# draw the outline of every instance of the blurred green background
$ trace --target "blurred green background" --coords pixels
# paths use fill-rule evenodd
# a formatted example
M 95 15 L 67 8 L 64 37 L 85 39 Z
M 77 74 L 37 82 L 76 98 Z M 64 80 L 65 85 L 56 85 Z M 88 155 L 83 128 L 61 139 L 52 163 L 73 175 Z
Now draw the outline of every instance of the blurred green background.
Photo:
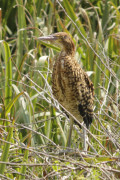
M 97 0 L 93 0 L 89 1 L 85 0 L 65 0 L 61 1 L 53 0 L 4 0 L 0 0 L 0 93 L 0 171 L 0 177 L 4 179 L 97 179 L 120 179 L 119 165 L 120 145 L 120 0 Z M 75 57 L 82 67 L 89 75 L 94 84 L 95 90 L 95 108 L 94 106 L 95 117 L 90 129 L 89 137 L 88 154 L 83 156 L 81 155 L 82 147 L 82 139 L 78 133 L 82 131 L 76 125 L 73 130 L 71 147 L 72 153 L 68 152 L 64 155 L 69 128 L 69 119 L 62 111 L 59 105 L 53 97 L 51 87 L 51 76 L 54 59 L 53 57 L 59 53 L 60 49 L 52 45 L 35 40 L 37 37 L 61 31 L 64 31 L 70 34 L 75 44 L 76 50 Z

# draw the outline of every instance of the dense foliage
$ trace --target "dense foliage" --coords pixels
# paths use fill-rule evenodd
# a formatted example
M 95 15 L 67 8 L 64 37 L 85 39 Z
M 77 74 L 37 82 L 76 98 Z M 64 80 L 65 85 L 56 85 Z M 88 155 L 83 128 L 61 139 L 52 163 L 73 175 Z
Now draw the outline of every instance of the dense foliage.
M 119 161 L 120 153 L 120 4 L 119 0 L 97 0 L 93 0 L 89 1 L 85 0 L 65 0 L 61 1 L 55 0 L 4 0 L 0 0 L 0 60 L 1 64 L 0 69 L 0 178 L 3 179 L 92 179 L 120 179 Z M 88 73 L 94 84 L 95 90 L 95 97 L 94 120 L 88 132 L 89 139 L 88 144 L 88 151 L 86 155 L 82 151 L 82 138 L 79 133 L 82 132 L 76 124 L 73 130 L 71 146 L 70 150 L 66 149 L 66 145 L 69 128 L 69 119 L 63 111 L 59 104 L 53 97 L 51 87 L 51 77 L 53 62 L 53 56 L 57 54 L 60 49 L 50 44 L 44 43 L 36 40 L 37 37 L 61 31 L 65 31 L 71 35 L 76 47 L 76 58 L 81 65 Z

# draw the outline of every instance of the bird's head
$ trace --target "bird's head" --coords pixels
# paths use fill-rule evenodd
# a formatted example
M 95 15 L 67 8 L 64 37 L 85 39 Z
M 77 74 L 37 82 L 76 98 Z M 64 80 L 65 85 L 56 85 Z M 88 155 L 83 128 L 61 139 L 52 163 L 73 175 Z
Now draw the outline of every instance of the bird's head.
M 39 37 L 38 39 L 44 41 L 49 41 L 54 44 L 60 47 L 62 50 L 63 51 L 67 54 L 70 55 L 74 55 L 75 51 L 75 46 L 71 38 L 67 33 L 63 32 L 60 32 L 46 36 Z

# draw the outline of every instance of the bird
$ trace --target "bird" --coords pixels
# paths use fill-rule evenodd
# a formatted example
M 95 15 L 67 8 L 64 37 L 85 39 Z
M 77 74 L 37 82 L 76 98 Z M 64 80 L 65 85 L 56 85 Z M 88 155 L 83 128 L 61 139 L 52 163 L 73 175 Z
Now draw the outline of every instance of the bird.
M 39 40 L 46 41 L 50 41 L 50 43 L 57 45 L 61 49 L 60 53 L 56 56 L 54 66 L 53 64 L 52 79 L 52 88 L 53 94 L 54 96 L 61 105 L 77 119 L 81 124 L 83 121 L 87 128 L 89 128 L 92 122 L 93 118 L 94 95 L 94 87 L 92 82 L 87 74 L 82 68 L 78 62 L 75 58 L 75 46 L 73 41 L 69 34 L 65 32 L 56 32 L 58 33 L 50 34 L 52 35 L 38 37 Z M 71 118 L 70 132 L 69 136 L 71 136 L 71 133 L 74 120 Z M 68 146 L 70 146 L 71 137 L 69 137 L 68 140 Z

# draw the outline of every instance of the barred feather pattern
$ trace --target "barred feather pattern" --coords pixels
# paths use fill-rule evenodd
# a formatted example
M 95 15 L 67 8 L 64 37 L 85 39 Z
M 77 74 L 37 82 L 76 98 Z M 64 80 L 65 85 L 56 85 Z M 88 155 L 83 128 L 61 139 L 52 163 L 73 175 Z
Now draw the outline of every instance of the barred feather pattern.
M 86 125 L 88 129 L 91 123 L 92 123 L 93 115 L 93 111 L 94 93 L 94 89 L 93 84 L 86 73 L 84 71 L 80 66 L 78 62 L 75 60 L 74 55 L 72 56 L 68 54 L 64 51 L 62 51 L 58 56 L 55 63 L 53 68 L 52 79 L 52 86 L 53 94 L 58 101 L 60 103 L 61 103 L 64 108 L 76 117 L 78 121 L 82 122 L 82 119 Z

